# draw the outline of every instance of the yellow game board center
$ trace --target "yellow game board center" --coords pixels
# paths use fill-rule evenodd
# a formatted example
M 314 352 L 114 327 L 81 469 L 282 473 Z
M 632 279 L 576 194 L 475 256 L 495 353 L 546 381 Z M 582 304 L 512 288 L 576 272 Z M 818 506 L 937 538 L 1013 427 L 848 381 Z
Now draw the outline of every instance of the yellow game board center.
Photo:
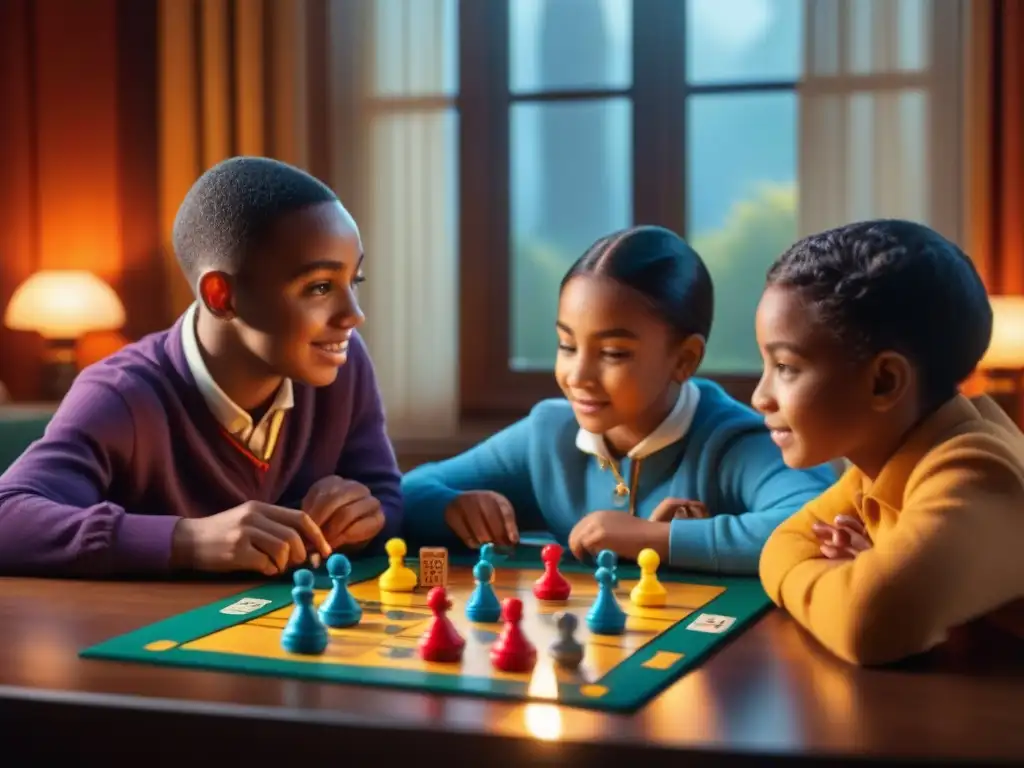
M 660 558 L 654 549 L 644 549 L 638 554 L 637 563 L 641 572 L 640 578 L 630 593 L 631 602 L 640 607 L 659 607 L 665 604 L 667 597 L 667 589 L 657 580 L 656 571 L 660 564 Z
M 416 589 L 418 579 L 416 572 L 404 565 L 404 558 L 407 552 L 407 546 L 403 539 L 393 538 L 386 543 L 385 548 L 389 561 L 389 566 L 379 578 L 379 586 L 382 591 L 391 592 L 410 592 Z

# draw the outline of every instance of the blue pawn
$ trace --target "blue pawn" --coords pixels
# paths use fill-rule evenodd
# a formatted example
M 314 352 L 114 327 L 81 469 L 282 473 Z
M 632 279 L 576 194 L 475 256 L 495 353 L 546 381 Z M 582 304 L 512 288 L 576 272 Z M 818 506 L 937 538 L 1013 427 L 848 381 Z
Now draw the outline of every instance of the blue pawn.
M 465 612 L 468 619 L 474 622 L 490 623 L 497 622 L 501 615 L 501 605 L 491 584 L 494 569 L 490 562 L 481 559 L 474 567 L 473 572 L 476 586 L 467 602 Z
M 618 603 L 612 590 L 613 573 L 608 569 L 600 566 L 596 572 L 596 577 L 599 587 L 598 595 L 587 615 L 588 627 L 593 634 L 600 635 L 619 635 L 625 631 L 626 615 Z
M 361 607 L 348 590 L 348 582 L 351 572 L 351 563 L 344 554 L 334 554 L 328 559 L 327 564 L 328 573 L 334 585 L 332 591 L 320 606 L 319 615 L 327 627 L 342 628 L 358 624 L 362 616 L 362 611 Z
M 494 544 L 489 542 L 482 545 L 480 549 L 479 562 L 485 562 L 493 565 L 494 561 Z
M 295 571 L 294 578 L 295 586 L 292 591 L 294 609 L 282 634 L 281 643 L 285 650 L 292 653 L 309 654 L 320 654 L 326 649 L 328 642 L 328 632 L 314 607 L 314 575 L 308 568 Z
M 514 553 L 514 547 L 499 547 L 490 541 L 481 545 L 479 553 L 479 560 L 487 562 L 493 565 L 501 561 L 505 560 Z
M 612 575 L 612 588 L 618 588 L 617 563 L 617 555 L 612 550 L 602 550 L 597 554 L 596 563 L 599 568 L 604 568 L 610 571 Z

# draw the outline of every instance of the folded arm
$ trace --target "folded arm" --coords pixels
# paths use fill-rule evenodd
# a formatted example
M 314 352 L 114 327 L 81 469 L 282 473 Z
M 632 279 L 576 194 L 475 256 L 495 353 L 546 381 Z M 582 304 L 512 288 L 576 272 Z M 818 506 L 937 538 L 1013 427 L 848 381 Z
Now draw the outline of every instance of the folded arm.
M 723 455 L 713 470 L 723 509 L 712 509 L 709 518 L 673 520 L 670 533 L 670 565 L 674 567 L 733 574 L 756 575 L 762 548 L 769 535 L 784 521 L 827 490 L 835 480 L 834 472 L 827 466 L 804 471 L 787 467 L 769 435 L 759 429 L 737 440 Z
M 171 540 L 178 517 L 132 514 L 106 499 L 115 478 L 129 470 L 136 439 L 134 421 L 124 399 L 112 386 L 80 377 L 59 407 L 42 438 L 31 445 L 0 478 L 0 573 L 52 576 L 70 576 L 160 572 L 169 567 Z
M 849 560 L 830 561 L 813 552 L 811 523 L 835 512 L 833 508 L 809 509 L 780 528 L 765 547 L 761 579 L 770 596 L 834 654 L 851 663 L 870 665 L 890 663 L 928 650 L 943 641 L 950 629 L 989 613 L 1024 593 L 1024 585 L 1015 544 L 1024 535 L 1022 479 L 1012 461 L 997 457 L 1001 449 L 978 438 L 965 436 L 956 447 L 919 468 L 894 526 L 877 537 L 872 548 Z

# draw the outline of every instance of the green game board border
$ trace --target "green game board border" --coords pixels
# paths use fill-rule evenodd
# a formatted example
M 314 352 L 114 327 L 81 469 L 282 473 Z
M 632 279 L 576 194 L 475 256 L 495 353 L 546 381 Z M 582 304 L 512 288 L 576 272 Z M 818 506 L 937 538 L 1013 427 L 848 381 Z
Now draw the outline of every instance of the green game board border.
M 327 682 L 424 690 L 431 693 L 479 696 L 487 698 L 550 703 L 601 711 L 627 713 L 636 711 L 758 619 L 771 604 L 758 579 L 751 577 L 723 577 L 665 571 L 658 574 L 661 580 L 725 587 L 726 591 L 645 645 L 645 649 L 683 654 L 683 658 L 668 670 L 645 668 L 635 653 L 595 682 L 609 689 L 602 697 L 586 696 L 577 683 L 560 683 L 557 699 L 530 696 L 527 683 L 466 676 L 369 667 L 349 667 L 339 664 L 257 658 L 223 653 L 187 651 L 179 647 L 196 639 L 292 605 L 290 578 L 251 588 L 227 598 L 166 619 L 83 650 L 79 655 L 85 658 L 277 676 Z M 735 617 L 735 623 L 721 634 L 690 631 L 686 628 L 701 612 Z M 352 583 L 378 577 L 387 566 L 386 556 L 352 560 Z M 530 571 L 543 568 L 536 552 L 514 553 L 496 558 L 495 567 L 512 566 Z M 268 605 L 245 615 L 225 615 L 219 611 L 243 598 L 269 599 Z M 163 651 L 147 651 L 144 646 L 158 640 L 174 640 L 179 646 Z M 639 572 L 635 565 L 621 564 L 618 568 L 620 580 L 636 579 Z M 569 561 L 560 567 L 565 572 L 593 572 L 593 567 Z M 330 588 L 330 581 L 323 566 L 315 573 L 317 588 Z M 450 564 L 473 565 L 478 557 L 453 555 Z M 408 565 L 415 567 L 419 558 L 407 558 Z

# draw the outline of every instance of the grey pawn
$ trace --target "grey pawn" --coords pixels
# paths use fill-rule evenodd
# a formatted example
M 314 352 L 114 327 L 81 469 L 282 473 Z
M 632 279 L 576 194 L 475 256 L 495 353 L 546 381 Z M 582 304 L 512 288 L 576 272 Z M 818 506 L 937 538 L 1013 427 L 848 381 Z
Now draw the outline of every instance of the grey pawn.
M 565 668 L 574 669 L 578 667 L 583 659 L 584 649 L 574 636 L 578 625 L 578 619 L 574 614 L 566 612 L 559 612 L 555 617 L 560 637 L 550 647 L 549 652 L 557 664 Z

